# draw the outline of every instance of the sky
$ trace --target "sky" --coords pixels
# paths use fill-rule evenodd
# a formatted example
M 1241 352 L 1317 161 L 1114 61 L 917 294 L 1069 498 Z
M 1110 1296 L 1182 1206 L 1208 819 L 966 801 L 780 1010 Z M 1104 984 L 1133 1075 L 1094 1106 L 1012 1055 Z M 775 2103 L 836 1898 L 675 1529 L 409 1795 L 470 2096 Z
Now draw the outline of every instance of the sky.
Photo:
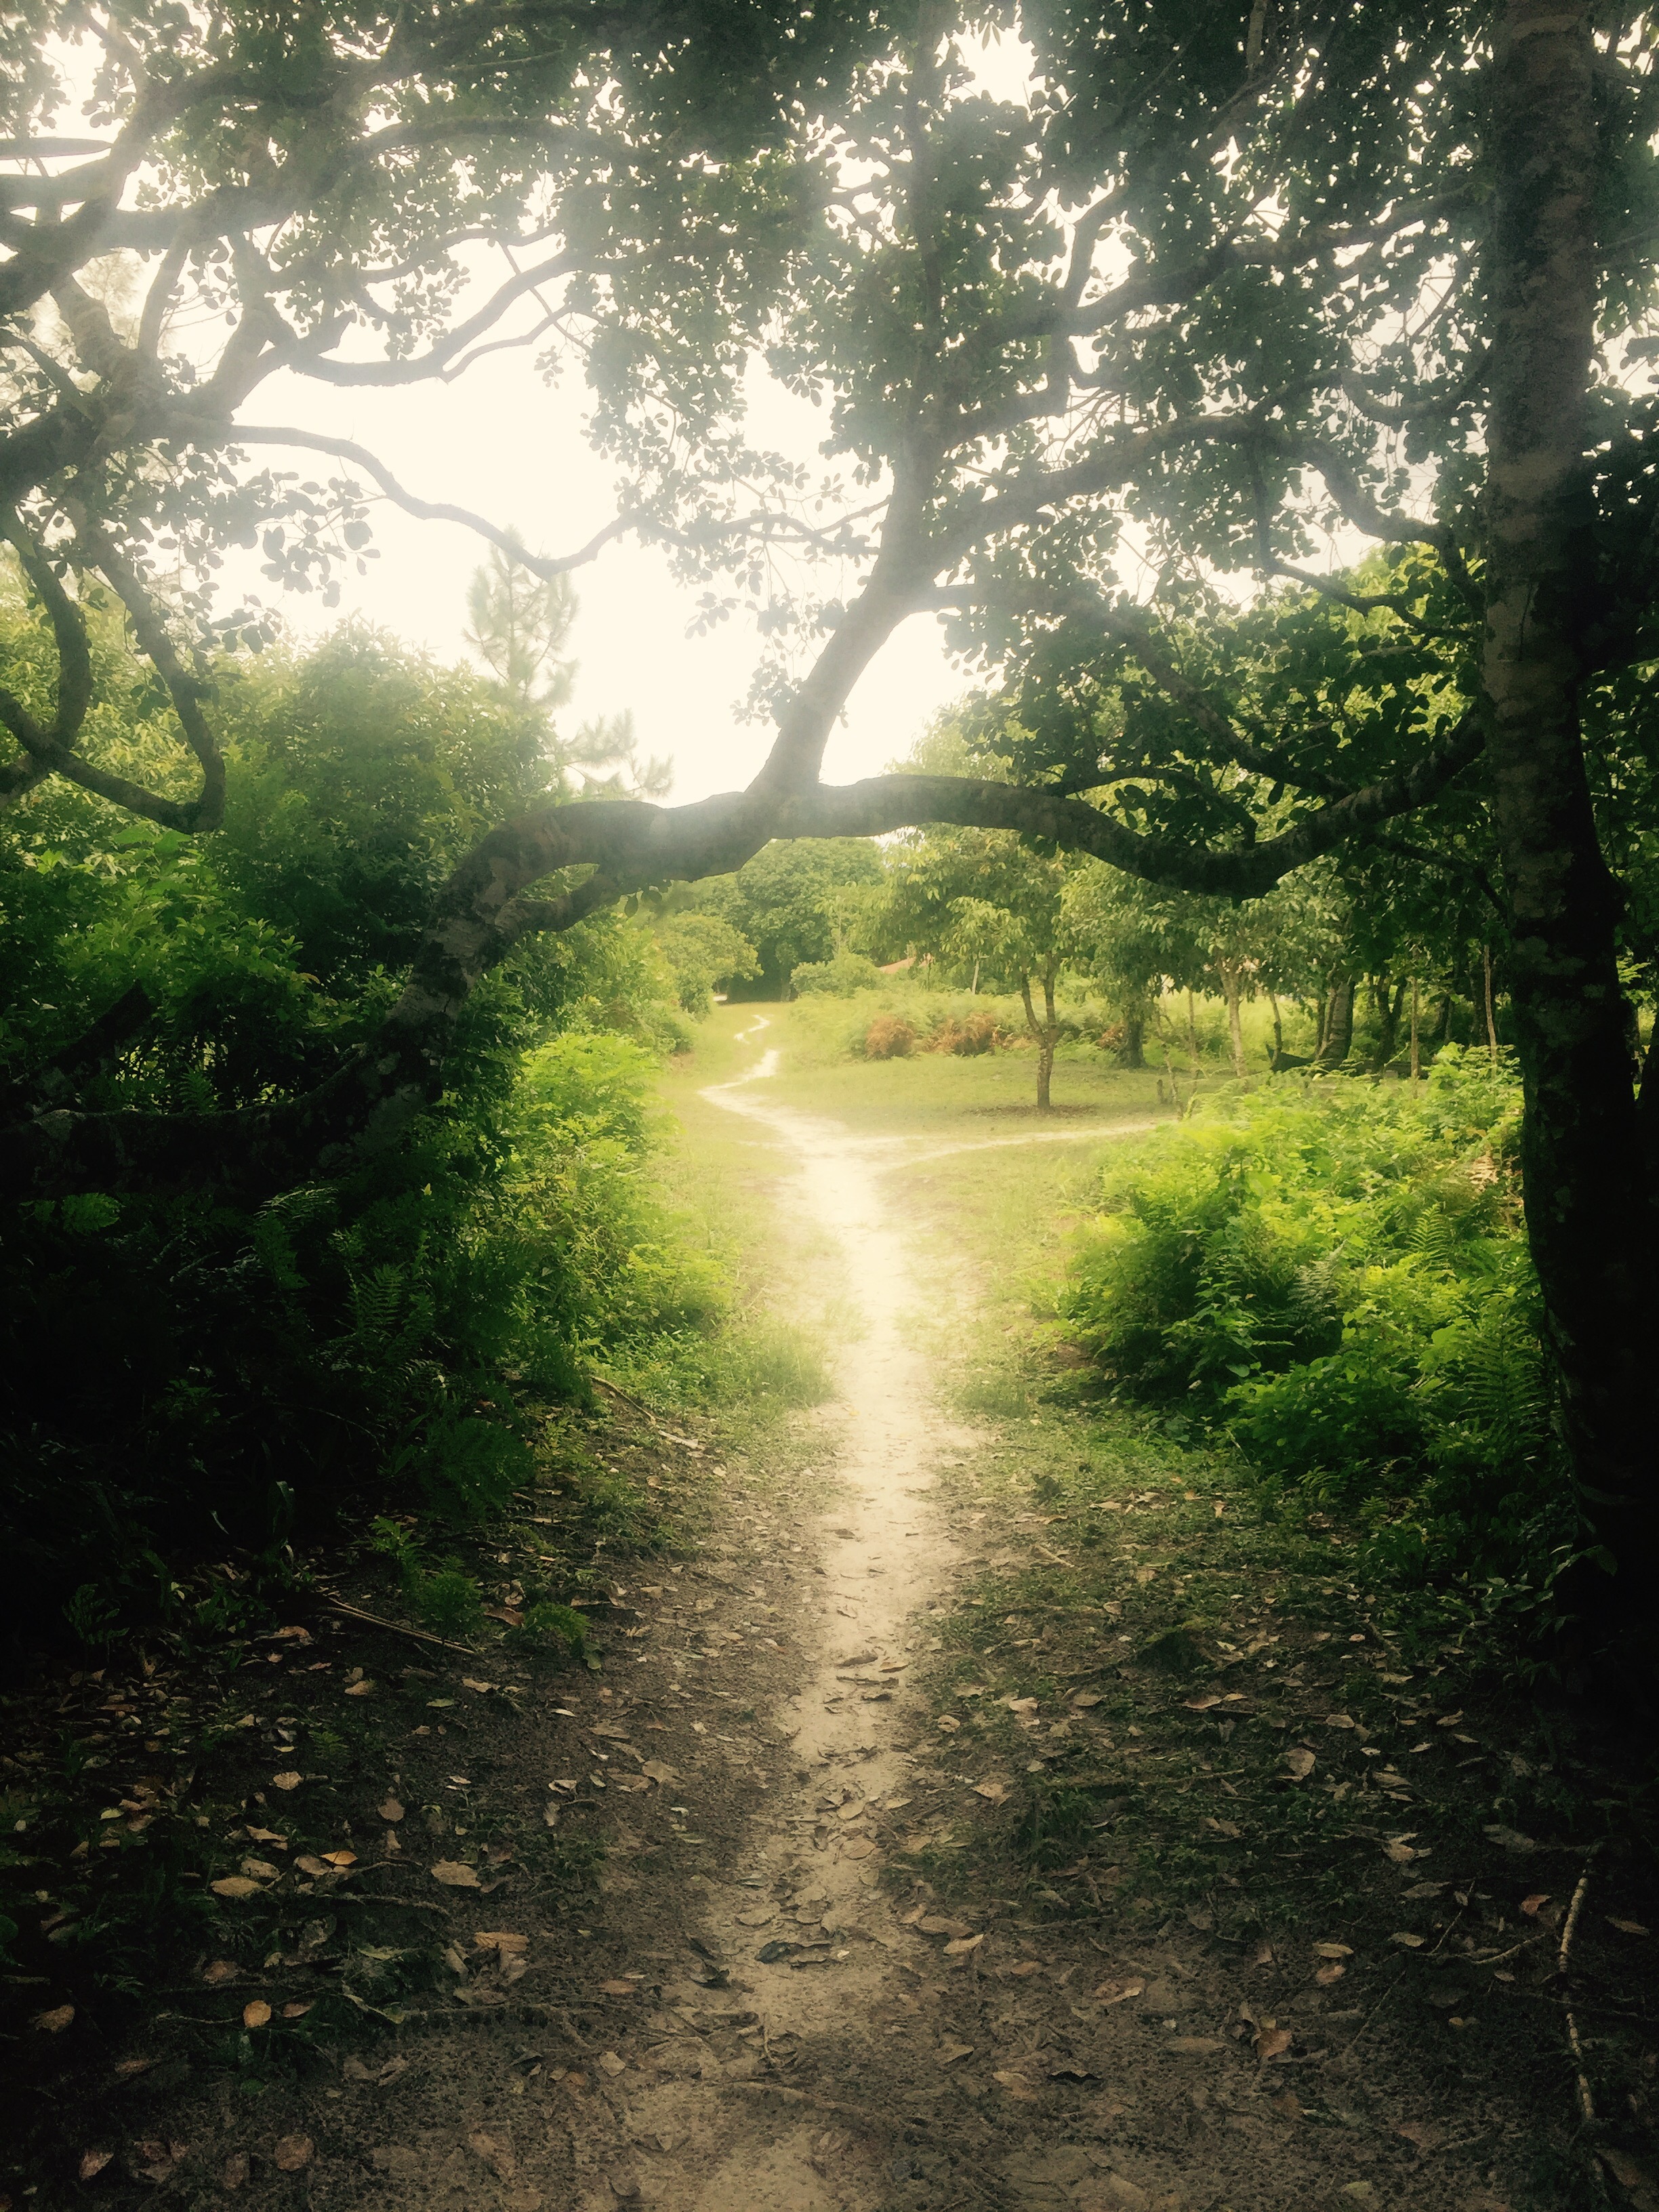
M 455 381 L 383 391 L 323 386 L 286 374 L 270 380 L 242 410 L 246 419 L 325 433 L 367 446 L 407 489 L 427 501 L 453 502 L 519 532 L 531 550 L 553 556 L 577 549 L 615 514 L 610 466 L 592 453 L 582 434 L 585 392 L 575 377 L 550 388 L 534 369 L 532 349 L 488 356 Z M 761 649 L 750 622 L 738 615 L 703 636 L 689 635 L 698 592 L 675 581 L 661 553 L 623 539 L 572 575 L 580 605 L 570 647 L 579 664 L 569 724 L 631 709 L 641 752 L 672 756 L 677 802 L 744 785 L 765 757 L 770 727 L 738 715 Z M 250 588 L 302 635 L 354 611 L 446 659 L 464 658 L 466 584 L 490 549 L 479 536 L 455 524 L 417 521 L 382 500 L 371 513 L 378 555 L 366 577 L 345 576 L 337 615 L 261 578 L 255 558 L 225 567 L 223 600 Z M 861 680 L 827 755 L 825 780 L 840 782 L 878 771 L 907 751 L 934 712 L 967 689 L 969 678 L 947 661 L 936 617 L 912 617 Z M 751 394 L 753 434 L 808 461 L 816 459 L 823 419 L 760 374 Z M 252 458 L 313 478 L 343 468 L 316 454 L 260 446 Z
M 325 386 L 286 374 L 265 383 L 241 411 L 245 419 L 342 436 L 368 447 L 406 489 L 427 501 L 457 504 L 519 532 L 530 550 L 552 556 L 577 549 L 616 514 L 610 471 L 583 439 L 584 390 L 576 374 L 550 387 L 535 371 L 536 348 L 489 356 L 456 380 L 380 392 Z M 689 635 L 698 592 L 674 582 L 663 555 L 624 539 L 573 575 L 580 605 L 570 647 L 579 664 L 569 724 L 632 710 L 641 754 L 670 755 L 675 765 L 672 799 L 684 802 L 746 784 L 768 751 L 770 726 L 738 716 L 762 647 L 749 622 L 738 615 L 703 636 Z M 372 512 L 378 553 L 367 578 L 344 577 L 339 614 L 327 617 L 316 600 L 284 593 L 258 575 L 257 558 L 225 565 L 223 605 L 244 589 L 258 592 L 301 636 L 354 611 L 447 659 L 465 657 L 465 587 L 489 547 L 462 526 L 415 520 L 382 500 Z M 970 676 L 947 659 L 937 617 L 914 616 L 893 636 L 854 690 L 825 757 L 824 780 L 837 783 L 878 773 L 906 754 L 934 714 L 969 688 Z M 749 385 L 753 441 L 821 468 L 822 417 L 757 369 Z M 1017 40 L 973 41 L 967 55 L 975 82 L 999 97 L 1020 99 L 1029 83 L 1029 58 Z M 340 466 L 317 455 L 260 447 L 252 459 L 313 478 Z

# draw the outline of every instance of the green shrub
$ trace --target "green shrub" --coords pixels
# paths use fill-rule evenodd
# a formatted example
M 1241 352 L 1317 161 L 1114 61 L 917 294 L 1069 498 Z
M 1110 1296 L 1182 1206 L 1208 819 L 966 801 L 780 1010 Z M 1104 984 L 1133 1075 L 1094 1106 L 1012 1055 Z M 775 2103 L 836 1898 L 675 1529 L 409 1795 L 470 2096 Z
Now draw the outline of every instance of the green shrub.
M 1514 1155 L 1520 1101 L 1511 1071 L 1454 1049 L 1442 1053 L 1424 1086 L 1287 1077 L 1210 1102 L 1107 1170 L 1104 1213 L 1076 1238 L 1061 1316 L 1104 1374 L 1130 1397 L 1194 1412 L 1225 1429 L 1265 1480 L 1341 1502 L 1370 1522 L 1380 1552 L 1396 1567 L 1507 1571 L 1537 1560 L 1571 1534 L 1564 1483 L 1554 1459 L 1536 1289 L 1524 1243 Z
M 866 955 L 843 951 L 823 961 L 801 963 L 793 969 L 789 984 L 793 995 L 849 996 L 859 992 L 882 988 L 884 980 L 875 963 Z

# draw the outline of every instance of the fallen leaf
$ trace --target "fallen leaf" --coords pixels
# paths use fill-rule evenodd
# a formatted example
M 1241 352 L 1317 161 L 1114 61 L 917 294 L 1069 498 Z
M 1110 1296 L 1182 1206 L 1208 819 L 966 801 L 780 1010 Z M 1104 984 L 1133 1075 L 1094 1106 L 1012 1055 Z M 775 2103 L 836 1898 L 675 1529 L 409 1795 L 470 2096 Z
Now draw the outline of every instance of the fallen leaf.
M 290 2001 L 282 2006 L 282 2014 L 284 2019 L 297 2019 L 304 2016 L 312 2008 L 312 2001 Z
M 769 1923 L 776 1916 L 776 1908 L 770 1906 L 760 1906 L 738 1913 L 736 1917 L 738 1924 L 748 1927 L 760 1927 Z
M 76 2016 L 76 2008 L 70 2002 L 59 2007 L 44 2011 L 34 2016 L 33 2025 L 38 2030 L 50 2033 L 60 2033 L 71 2024 Z
M 389 1822 L 395 1823 L 404 1818 L 404 1807 L 396 1797 L 389 1796 L 378 1808 L 379 1817 Z
M 1292 1779 L 1299 1781 L 1306 1778 L 1312 1771 L 1316 1764 L 1315 1753 L 1303 1747 L 1292 1747 L 1284 1753 L 1284 1765 Z
M 228 1899 L 241 1899 L 260 1893 L 260 1884 L 245 1876 L 237 1875 L 222 1878 L 212 1882 L 210 1887 L 215 1893 Z
M 1091 1691 L 1084 1691 L 1073 1693 L 1069 1702 L 1075 1708 L 1089 1708 L 1104 1701 L 1104 1692 Z
M 1427 2153 L 1436 2148 L 1443 2139 L 1443 2130 L 1430 2124 L 1419 2122 L 1404 2122 L 1396 2124 L 1394 2132 L 1412 2143 L 1421 2152 Z
M 843 1839 L 842 1845 L 842 1853 L 843 1856 L 853 1858 L 862 1858 L 869 1856 L 878 1848 L 873 1839 L 865 1836 L 854 1836 Z
M 1177 2035 L 1169 2038 L 1163 2046 L 1166 2051 L 1181 2055 L 1203 2056 L 1220 2051 L 1224 2046 L 1220 2038 Z M 1290 2041 L 1289 2031 L 1285 2031 L 1286 2044 Z
M 1221 1692 L 1209 1692 L 1183 1702 L 1186 1709 L 1201 1712 L 1208 1710 L 1222 1702 Z
M 205 1985 L 215 1988 L 239 1978 L 240 1970 L 236 1963 L 228 1960 L 220 1959 L 210 1962 L 202 1972 L 201 1979 Z
M 117 2080 L 128 2080 L 146 2070 L 155 2063 L 151 2057 L 141 2057 L 126 2059 L 118 2063 L 114 2069 Z
M 263 2027 L 269 2023 L 272 2016 L 272 2008 L 268 2002 L 261 1999 L 250 2000 L 243 2009 L 242 2017 L 244 2027 L 251 2030 Z
M 240 2152 L 232 2154 L 225 2159 L 221 2176 L 221 2184 L 225 2189 L 234 2190 L 243 2186 L 248 2179 L 250 2162 L 247 2154 Z
M 994 2078 L 1007 2093 L 1021 2101 L 1039 2101 L 1037 2094 L 1025 2078 L 1010 2070 L 998 2070 L 994 2073 Z
M 1353 1955 L 1352 1947 L 1336 1942 L 1316 1942 L 1312 1948 L 1318 1957 L 1328 1960 L 1346 1959 Z
M 678 1780 L 678 1771 L 663 1761 L 653 1759 L 641 1762 L 641 1771 L 661 1786 L 671 1786 Z
M 475 1948 L 485 1950 L 493 1950 L 504 1958 L 527 1951 L 529 1938 L 523 1934 L 498 1930 L 476 1931 L 474 1938 Z
M 974 1932 L 969 1924 L 959 1920 L 939 1915 L 923 1915 L 913 1923 L 921 1933 L 930 1935 L 945 1935 L 954 1938 L 964 1937 Z
M 608 2051 L 599 2054 L 599 2063 L 602 2069 L 609 2075 L 614 2077 L 626 2071 L 626 2062 L 615 2052 Z
M 1408 1948 L 1419 1948 L 1425 1945 L 1426 1939 L 1424 1936 L 1413 1932 L 1401 1931 L 1391 1935 L 1390 1941 Z
M 1343 1977 L 1346 1971 L 1346 1966 L 1339 1961 L 1324 1964 L 1316 1970 L 1315 1977 L 1317 1984 L 1327 1987 Z
M 626 1980 L 613 1979 L 602 1982 L 598 1986 L 599 1993 L 615 1996 L 632 1996 L 637 1994 L 637 1985 Z
M 332 1870 L 325 1861 L 313 1854 L 302 1854 L 295 1861 L 297 1869 L 313 1877 L 326 1877 Z
M 498 1686 L 489 1681 L 462 1677 L 463 1686 L 478 1693 L 487 1693 L 495 1690 Z
M 1420 1855 L 1404 1839 L 1393 1839 L 1384 1844 L 1384 1856 L 1397 1864 L 1409 1863 Z
M 1620 1931 L 1633 1936 L 1648 1936 L 1651 1931 L 1644 1925 L 1633 1920 L 1609 1915 L 1608 1923 Z
M 939 2056 L 939 2063 L 943 2066 L 950 2066 L 961 2059 L 973 2055 L 974 2046 L 958 2043 L 949 2043 L 941 2047 Z
M 966 1936 L 947 1942 L 944 1948 L 945 1956 L 962 1956 L 976 1950 L 984 1942 L 985 1936 L 982 1932 L 969 1936 Z
M 1006 1784 L 995 1780 L 988 1780 L 976 1785 L 975 1793 L 994 1803 L 999 1804 L 1006 1801 L 1009 1794 Z
M 1042 1971 L 1041 1962 L 1031 1960 L 1024 1960 L 1015 1963 L 1006 1969 L 1006 1974 L 1012 1978 L 1024 1978 Z
M 314 2153 L 314 2145 L 311 2137 L 296 2132 L 279 2138 L 274 2146 L 273 2157 L 276 2166 L 282 2172 L 291 2172 L 301 2170 L 311 2161 Z
M 1291 2028 L 1270 2025 L 1264 2022 L 1257 2030 L 1252 2043 L 1259 2059 L 1265 2063 L 1279 2057 L 1290 2049 L 1293 2039 L 1293 2032 Z
M 1488 1838 L 1504 1849 L 1516 1853 L 1529 1853 L 1539 1848 L 1534 1839 L 1519 1832 L 1500 1826 L 1486 1826 L 1483 1832 Z
M 1139 1996 L 1144 1992 L 1145 1984 L 1141 1979 L 1112 1979 L 1103 1983 L 1092 1992 L 1095 2000 L 1107 2006 L 1114 2005 Z
M 479 1876 L 473 1868 L 462 1863 L 441 1861 L 434 1864 L 430 1870 L 433 1878 L 443 1886 L 459 1887 L 479 1887 Z
M 1525 1916 L 1536 1917 L 1545 1905 L 1550 1901 L 1550 1894 L 1547 1893 L 1536 1893 L 1521 1901 L 1520 1909 Z
M 258 1881 L 269 1881 L 279 1879 L 281 1870 L 267 1861 L 249 1856 L 241 1863 L 242 1872 Z
M 285 1771 L 271 1777 L 271 1786 L 284 1791 L 290 1791 L 299 1787 L 303 1780 L 302 1774 L 294 1771 Z
M 1324 1724 L 1328 1727 L 1341 1729 L 1354 1729 L 1357 1724 L 1352 1717 L 1346 1713 L 1333 1713 L 1326 1716 Z
M 82 2153 L 78 2166 L 78 2178 L 82 2183 L 93 2179 L 110 2163 L 114 2154 L 111 2150 L 90 2148 Z
M 343 1694 L 353 1697 L 362 1697 L 372 1693 L 376 1686 L 373 1681 L 368 1679 L 362 1679 L 345 1686 Z
M 357 1854 L 348 1850 L 343 1850 L 322 1854 L 328 1864 L 337 1869 L 342 1869 L 357 1863 Z
M 250 1840 L 275 1844 L 285 1850 L 288 1846 L 289 1839 L 277 1832 L 265 1828 L 251 1826 L 245 1832 Z

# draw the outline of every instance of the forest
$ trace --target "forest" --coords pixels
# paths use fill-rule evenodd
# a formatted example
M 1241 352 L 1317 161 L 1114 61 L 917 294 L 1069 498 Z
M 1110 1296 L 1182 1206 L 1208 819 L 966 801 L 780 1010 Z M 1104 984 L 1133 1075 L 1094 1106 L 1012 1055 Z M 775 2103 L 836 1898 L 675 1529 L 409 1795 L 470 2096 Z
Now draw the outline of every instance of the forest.
M 1008 5 L 321 0 L 303 7 L 27 2 L 0 31 L 0 1534 L 8 1556 L 0 1943 L 30 2053 L 130 2021 L 236 1892 L 277 1895 L 185 1831 L 276 1818 L 252 1779 L 169 1784 L 178 1848 L 151 1849 L 159 1783 L 96 1808 L 103 1737 L 52 1717 L 126 1678 L 194 1701 L 323 1616 L 571 1698 L 611 1698 L 628 1576 L 699 1558 L 764 1480 L 805 1511 L 836 1407 L 908 1431 L 860 1364 L 927 1345 L 963 1417 L 1124 1437 L 1122 1467 L 1190 1454 L 1282 1547 L 1328 1540 L 1407 1646 L 1596 1741 L 1597 1773 L 1548 1799 L 1568 1847 L 1647 1869 L 1659 1534 L 1650 1376 L 1659 1314 L 1659 27 L 1642 9 L 1525 0 Z M 655 560 L 693 633 L 753 641 L 732 727 L 763 739 L 749 781 L 686 799 L 673 732 L 580 707 L 582 581 L 626 545 Z M 492 356 L 521 378 L 526 441 L 582 415 L 579 461 L 613 483 L 614 514 L 586 543 L 406 483 L 363 437 L 375 397 L 428 388 L 458 414 Z M 355 597 L 391 516 L 472 542 L 461 650 L 368 617 Z M 947 1151 L 1027 1144 L 1083 1163 L 1068 1182 L 1007 1158 L 998 1243 L 969 1165 L 948 1216 L 915 1184 L 880 1260 L 856 1140 L 919 1162 Z M 825 760 L 919 624 L 939 638 L 950 696 L 919 724 L 893 713 L 883 772 L 828 781 Z M 1232 1665 L 1196 1613 L 1158 1626 L 1148 1665 Z M 15 2185 L 58 2203 L 65 2155 L 29 2106 Z M 852 1192 L 818 1261 L 798 1243 L 823 1158 Z M 547 1820 L 546 1894 L 580 1899 L 602 1865 Z M 1616 2144 L 1570 2185 L 1659 2203 Z M 1020 1818 L 1030 1881 L 1055 1875 L 1041 1778 Z M 185 2172 L 160 2118 L 110 2179 Z M 811 457 L 775 448 L 765 393 L 811 410 Z M 1570 2008 L 1568 2107 L 1607 2106 Z M 228 1957 L 300 1955 L 278 1913 Z M 343 1968 L 352 2027 L 403 2019 Z M 902 1328 L 874 1288 L 884 1265 L 915 1291 Z M 980 1327 L 1004 1311 L 1018 1375 Z M 1053 1473 L 1022 1504 L 1069 1511 Z

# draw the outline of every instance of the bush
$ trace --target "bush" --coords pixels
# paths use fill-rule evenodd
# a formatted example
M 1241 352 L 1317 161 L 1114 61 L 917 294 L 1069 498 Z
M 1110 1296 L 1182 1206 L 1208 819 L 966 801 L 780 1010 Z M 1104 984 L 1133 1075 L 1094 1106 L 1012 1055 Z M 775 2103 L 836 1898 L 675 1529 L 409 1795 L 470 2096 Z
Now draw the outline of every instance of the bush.
M 1531 1562 L 1571 1532 L 1551 1437 L 1537 1292 L 1522 1236 L 1514 1153 L 1520 1098 L 1510 1072 L 1451 1048 L 1442 1053 L 1419 1096 L 1405 1085 L 1281 1077 L 1255 1093 L 1213 1100 L 1106 1173 L 1106 1212 L 1076 1240 L 1062 1310 L 1079 1341 L 1126 1395 L 1200 1413 L 1226 1429 L 1264 1478 L 1358 1510 L 1393 1565 L 1485 1571 Z
M 877 1016 L 866 1029 L 863 1042 L 864 1057 L 873 1060 L 911 1056 L 917 1041 L 915 1028 L 909 1021 L 901 1017 L 884 1013 Z
M 789 983 L 795 996 L 811 995 L 849 996 L 859 992 L 882 988 L 884 980 L 875 963 L 866 955 L 844 951 L 823 962 L 800 963 L 793 969 Z
M 928 1036 L 928 1049 L 959 1056 L 977 1056 L 994 1052 L 1005 1039 L 995 1017 L 988 1012 L 975 1012 L 958 1020 L 946 1015 Z

